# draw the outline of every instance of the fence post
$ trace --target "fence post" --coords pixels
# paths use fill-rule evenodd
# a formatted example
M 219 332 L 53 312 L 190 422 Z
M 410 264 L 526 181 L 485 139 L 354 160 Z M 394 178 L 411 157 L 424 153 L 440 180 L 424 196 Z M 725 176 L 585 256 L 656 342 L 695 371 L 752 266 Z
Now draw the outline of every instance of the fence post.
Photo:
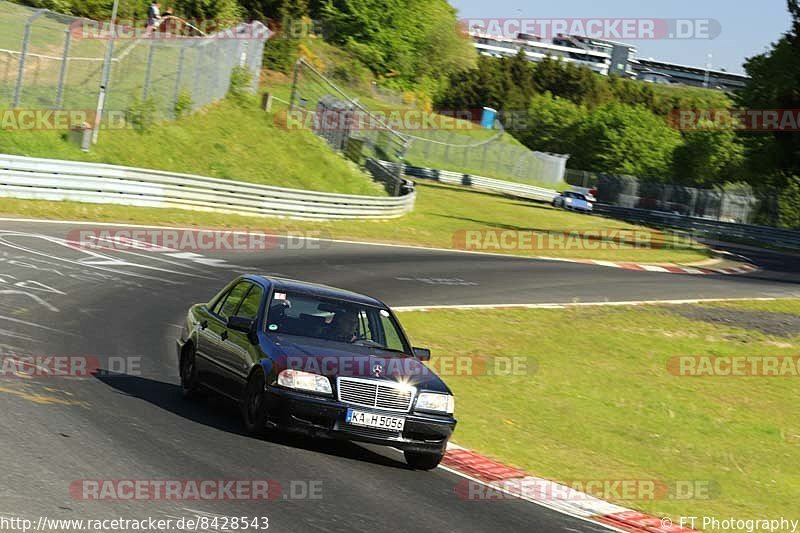
M 294 68 L 293 77 L 293 81 L 291 90 L 289 106 L 288 108 L 289 112 L 293 111 L 295 103 L 298 82 L 299 70 L 302 61 L 302 57 L 296 61 Z
M 32 22 L 47 10 L 39 10 L 27 19 L 24 32 L 21 54 L 19 62 L 18 75 L 15 87 L 12 103 L 12 108 L 18 107 L 20 100 L 23 83 L 24 70 L 27 56 L 30 37 Z
M 151 74 L 154 52 L 154 42 L 151 38 L 150 43 L 150 47 L 148 52 L 148 56 L 146 68 L 144 85 L 143 92 L 143 100 L 146 100 L 148 96 L 150 82 L 151 80 Z
M 68 28 L 65 32 L 65 41 L 64 50 L 62 56 L 62 62 L 59 77 L 56 99 L 56 108 L 60 109 L 63 102 L 63 93 L 68 64 L 68 58 L 71 41 L 71 32 Z
M 175 112 L 175 108 L 177 104 L 180 93 L 181 85 L 181 81 L 184 64 L 185 52 L 186 48 L 181 46 L 179 57 L 178 68 L 176 78 L 175 90 L 174 94 L 173 103 L 173 112 Z

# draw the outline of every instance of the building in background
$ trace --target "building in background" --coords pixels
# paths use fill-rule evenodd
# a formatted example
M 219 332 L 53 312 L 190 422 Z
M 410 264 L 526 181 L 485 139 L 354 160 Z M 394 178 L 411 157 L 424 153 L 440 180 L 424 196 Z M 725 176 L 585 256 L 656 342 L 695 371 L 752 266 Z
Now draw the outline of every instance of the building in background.
M 614 75 L 648 82 L 694 86 L 729 91 L 737 90 L 744 87 L 748 79 L 747 75 L 700 67 L 695 67 L 664 61 L 636 58 L 637 50 L 635 46 L 627 43 L 574 35 L 559 35 L 550 41 L 533 34 L 520 33 L 514 38 L 490 35 L 477 28 L 472 28 L 469 32 L 475 47 L 481 55 L 496 57 L 514 57 L 522 50 L 530 61 L 539 62 L 548 57 L 587 68 L 601 75 Z

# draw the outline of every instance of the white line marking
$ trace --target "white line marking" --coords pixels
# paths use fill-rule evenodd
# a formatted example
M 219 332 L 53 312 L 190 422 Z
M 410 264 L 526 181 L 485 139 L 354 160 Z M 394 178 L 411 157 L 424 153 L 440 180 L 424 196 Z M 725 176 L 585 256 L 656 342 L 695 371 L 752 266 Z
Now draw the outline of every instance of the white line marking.
M 58 308 L 47 302 L 37 295 L 31 293 L 26 291 L 14 290 L 1 290 L 0 294 L 14 294 L 23 295 L 28 297 L 32 299 L 37 303 L 43 306 L 49 310 L 53 312 L 61 312 Z

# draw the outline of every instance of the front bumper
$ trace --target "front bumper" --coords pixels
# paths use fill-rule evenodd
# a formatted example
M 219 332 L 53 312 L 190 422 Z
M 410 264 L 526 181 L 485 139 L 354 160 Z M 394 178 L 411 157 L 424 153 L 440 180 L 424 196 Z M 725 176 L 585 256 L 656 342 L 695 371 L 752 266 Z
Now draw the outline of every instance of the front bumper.
M 334 438 L 392 446 L 407 451 L 434 453 L 443 453 L 456 425 L 456 419 L 449 415 L 389 412 L 342 403 L 334 398 L 306 394 L 279 387 L 268 387 L 266 393 L 270 425 L 282 429 L 304 433 L 313 436 Z M 406 418 L 403 432 L 392 432 L 351 425 L 345 422 L 346 412 L 349 407 L 365 411 Z

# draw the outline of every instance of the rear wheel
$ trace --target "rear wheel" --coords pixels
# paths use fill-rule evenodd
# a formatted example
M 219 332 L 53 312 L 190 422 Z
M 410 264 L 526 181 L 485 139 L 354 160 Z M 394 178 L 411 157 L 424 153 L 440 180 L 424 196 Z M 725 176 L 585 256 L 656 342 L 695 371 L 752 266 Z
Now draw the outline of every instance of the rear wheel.
M 196 360 L 194 350 L 192 344 L 187 344 L 182 353 L 180 365 L 180 388 L 182 396 L 186 398 L 197 398 L 201 396 Z
M 437 467 L 443 458 L 443 454 L 439 453 L 426 453 L 405 451 L 404 454 L 407 464 L 412 468 L 418 470 L 431 470 Z
M 241 406 L 244 425 L 247 432 L 253 435 L 263 435 L 266 431 L 266 427 L 268 414 L 265 396 L 265 387 L 266 381 L 262 371 L 256 370 L 250 377 L 246 386 Z

